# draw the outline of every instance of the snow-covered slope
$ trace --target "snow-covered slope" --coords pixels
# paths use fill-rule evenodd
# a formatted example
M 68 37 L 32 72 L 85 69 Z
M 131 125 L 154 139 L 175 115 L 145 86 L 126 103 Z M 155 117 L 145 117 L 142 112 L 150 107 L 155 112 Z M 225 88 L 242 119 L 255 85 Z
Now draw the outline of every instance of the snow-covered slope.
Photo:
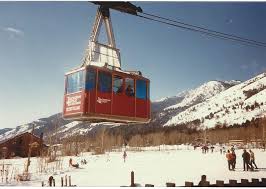
M 234 86 L 224 91 L 217 94 L 203 102 L 195 105 L 182 112 L 179 113 L 171 118 L 164 126 L 174 125 L 182 123 L 187 123 L 195 120 L 199 120 L 203 126 L 209 127 L 213 127 L 218 124 L 223 124 L 227 125 L 240 124 L 257 117 L 261 117 L 265 115 L 266 111 L 266 73 L 263 73 L 249 80 Z
M 189 93 L 185 94 L 184 98 L 181 102 L 165 108 L 165 110 L 181 108 L 182 107 L 188 107 L 197 103 L 205 101 L 205 100 L 210 98 L 232 86 L 236 84 L 235 82 L 231 82 L 215 81 L 210 81 L 194 89 L 187 92 Z
M 173 105 L 174 104 L 180 103 L 185 97 L 189 92 L 190 91 L 184 91 L 182 92 L 181 92 L 174 96 L 166 97 L 163 98 L 159 100 L 157 100 L 153 102 L 152 103 L 152 111 L 155 112 L 163 111 L 166 108 Z
M 44 138 L 55 135 L 56 133 L 57 138 L 61 138 L 60 139 L 72 136 L 79 135 L 84 135 L 90 131 L 98 127 L 106 126 L 109 127 L 118 126 L 121 124 L 115 123 L 116 124 L 104 122 L 102 123 L 89 123 L 87 122 L 69 121 L 62 119 L 62 118 L 61 114 L 56 114 L 47 118 L 43 118 L 28 124 L 17 126 L 16 128 L 10 129 L 1 129 L 0 132 L 0 142 L 4 141 L 14 136 L 21 134 L 25 132 L 31 132 L 33 127 L 33 123 L 35 125 L 34 129 L 34 133 L 35 135 L 39 135 L 44 132 Z
M 193 150 L 193 146 L 179 145 L 170 145 L 172 146 L 160 145 L 162 146 L 144 147 L 140 147 L 138 151 L 130 151 L 135 148 L 127 147 L 127 157 L 124 163 L 121 152 L 125 149 L 120 149 L 116 152 L 114 151 L 99 155 L 94 155 L 90 152 L 84 152 L 79 156 L 68 156 L 60 157 L 60 161 L 51 162 L 45 166 L 41 158 L 31 157 L 31 163 L 28 170 L 31 174 L 31 181 L 26 181 L 22 182 L 11 178 L 9 182 L 0 182 L 0 187 L 14 186 L 19 187 L 40 187 L 43 180 L 47 188 L 48 182 L 48 178 L 52 175 L 55 180 L 55 184 L 57 187 L 61 185 L 61 178 L 66 176 L 71 176 L 72 185 L 79 187 L 102 187 L 100 188 L 110 187 L 117 188 L 121 186 L 130 186 L 130 175 L 131 171 L 135 171 L 135 183 L 144 188 L 145 184 L 153 184 L 157 188 L 161 187 L 165 188 L 166 182 L 176 183 L 176 186 L 184 186 L 186 181 L 191 181 L 196 185 L 200 182 L 201 175 L 207 175 L 207 179 L 211 184 L 215 184 L 217 180 L 224 180 L 225 183 L 228 183 L 229 179 L 233 179 L 240 183 L 242 179 L 248 179 L 250 183 L 252 178 L 258 179 L 265 178 L 265 169 L 266 165 L 265 156 L 265 152 L 260 149 L 252 149 L 256 157 L 256 163 L 259 168 L 255 171 L 243 171 L 242 154 L 242 149 L 236 149 L 235 152 L 237 157 L 236 166 L 236 171 L 229 171 L 227 167 L 227 161 L 225 161 L 225 155 L 221 155 L 219 151 L 220 146 L 215 146 L 214 153 L 203 154 L 200 148 Z M 12 169 L 16 170 L 15 173 L 23 173 L 24 167 L 27 158 L 19 158 L 17 159 L 6 159 L 5 163 L 11 165 L 7 168 L 8 172 L 8 178 L 14 175 Z M 69 158 L 71 158 L 80 165 L 79 169 L 74 168 L 69 166 Z M 88 163 L 84 165 L 80 162 L 85 159 Z M 59 170 L 58 162 L 62 163 Z M 178 168 L 172 168 L 178 164 Z

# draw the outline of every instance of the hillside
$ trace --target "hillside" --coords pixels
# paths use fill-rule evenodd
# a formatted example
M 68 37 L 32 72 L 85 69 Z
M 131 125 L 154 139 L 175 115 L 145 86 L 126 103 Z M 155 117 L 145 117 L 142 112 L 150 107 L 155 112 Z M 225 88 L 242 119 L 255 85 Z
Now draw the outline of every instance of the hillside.
M 266 111 L 266 72 L 241 83 L 240 81 L 210 81 L 203 84 L 196 88 L 179 93 L 174 96 L 168 97 L 152 102 L 152 122 L 144 126 L 172 126 L 191 123 L 191 122 L 196 123 L 202 128 L 211 128 L 219 125 L 223 125 L 227 126 L 235 124 L 241 124 L 254 118 L 263 117 Z M 33 124 L 35 125 L 35 134 L 40 135 L 43 131 L 45 139 L 56 135 L 57 140 L 78 135 L 85 135 L 96 132 L 98 130 L 103 127 L 116 127 L 122 124 L 104 123 L 94 123 L 62 120 L 61 114 L 56 114 L 49 117 L 40 119 L 28 124 L 18 126 L 15 128 L 10 128 L 0 129 L 0 142 L 11 137 L 22 133 L 31 131 Z
M 217 94 L 203 102 L 199 103 L 176 115 L 171 118 L 165 125 L 166 126 L 178 124 L 183 123 L 188 123 L 192 121 L 198 120 L 203 126 L 210 128 L 215 126 L 218 124 L 230 125 L 243 123 L 254 118 L 261 117 L 265 116 L 266 110 L 266 72 L 251 79 L 239 84 L 232 87 L 224 91 Z

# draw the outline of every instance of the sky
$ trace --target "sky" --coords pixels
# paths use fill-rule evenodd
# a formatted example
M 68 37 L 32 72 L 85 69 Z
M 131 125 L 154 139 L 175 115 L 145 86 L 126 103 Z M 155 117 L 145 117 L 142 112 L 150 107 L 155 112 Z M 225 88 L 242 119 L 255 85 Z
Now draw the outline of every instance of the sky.
M 14 127 L 40 118 L 49 116 L 62 111 L 64 87 L 64 73 L 80 65 L 90 34 L 97 8 L 94 4 L 86 2 L 0 2 L 0 66 L 1 70 L 0 79 L 1 86 L 0 95 L 0 128 Z M 238 43 L 217 39 L 182 29 L 165 25 L 115 11 L 111 11 L 112 20 L 117 46 L 121 51 L 122 69 L 129 70 L 139 70 L 151 80 L 151 100 L 156 100 L 168 96 L 172 96 L 182 91 L 194 88 L 210 80 L 246 80 L 266 70 L 266 48 L 260 48 L 248 46 Z M 134 2 L 134 4 L 141 7 L 144 12 L 150 13 L 219 31 L 232 34 L 266 43 L 266 3 L 262 2 L 253 3 L 245 2 L 204 2 Z

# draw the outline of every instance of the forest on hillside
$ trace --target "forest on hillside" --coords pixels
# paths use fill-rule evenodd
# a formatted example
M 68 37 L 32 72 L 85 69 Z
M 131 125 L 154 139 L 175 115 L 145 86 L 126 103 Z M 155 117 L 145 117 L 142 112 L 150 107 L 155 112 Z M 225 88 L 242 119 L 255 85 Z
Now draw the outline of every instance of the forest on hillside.
M 185 124 L 169 127 L 152 126 L 136 125 L 130 126 L 130 125 L 118 127 L 110 128 L 103 127 L 96 132 L 83 136 L 75 136 L 62 140 L 66 155 L 78 154 L 80 152 L 89 151 L 93 149 L 98 148 L 100 152 L 108 151 L 122 147 L 127 145 L 133 147 L 157 146 L 160 145 L 171 145 L 188 143 L 196 145 L 205 143 L 205 141 L 209 144 L 225 144 L 232 140 L 242 140 L 246 143 L 256 141 L 261 144 L 265 138 L 266 126 L 266 118 L 257 118 L 240 125 L 236 124 L 229 126 L 225 124 L 217 124 L 216 127 L 209 129 L 204 128 L 194 124 L 185 125 Z

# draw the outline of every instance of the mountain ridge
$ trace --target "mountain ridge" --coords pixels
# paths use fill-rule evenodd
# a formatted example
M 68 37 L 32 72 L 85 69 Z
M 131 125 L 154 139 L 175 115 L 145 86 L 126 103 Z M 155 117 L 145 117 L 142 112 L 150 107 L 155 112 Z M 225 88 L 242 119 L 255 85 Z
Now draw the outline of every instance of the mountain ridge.
M 266 100 L 262 97 L 266 95 L 266 73 L 262 73 L 246 81 L 242 82 L 236 80 L 228 81 L 213 80 L 206 82 L 199 86 L 193 89 L 183 91 L 173 96 L 166 97 L 162 99 L 153 101 L 151 104 L 152 108 L 152 120 L 147 126 L 157 125 L 158 126 L 176 126 L 180 124 L 188 123 L 197 121 L 200 126 L 204 125 L 209 128 L 214 127 L 219 123 L 224 123 L 225 119 L 228 125 L 235 123 L 241 123 L 241 111 L 245 117 L 249 119 L 263 115 L 266 111 Z M 0 142 L 16 135 L 26 132 L 31 132 L 33 124 L 35 125 L 34 131 L 36 135 L 43 133 L 45 137 L 57 135 L 58 138 L 66 138 L 70 136 L 81 135 L 85 135 L 90 132 L 94 132 L 103 127 L 117 127 L 123 124 L 111 123 L 93 123 L 63 120 L 61 113 L 58 113 L 45 118 L 41 118 L 28 124 L 18 126 L 15 128 L 10 128 L 0 129 Z M 238 112 L 238 122 L 235 122 L 230 119 L 235 119 L 234 112 Z M 232 105 L 232 101 L 237 101 L 238 107 L 234 102 L 234 109 Z M 234 100 L 234 96 L 240 98 Z M 264 107 L 259 110 L 258 106 Z M 243 118 L 243 122 L 248 119 Z M 257 101 L 257 105 L 253 103 Z

